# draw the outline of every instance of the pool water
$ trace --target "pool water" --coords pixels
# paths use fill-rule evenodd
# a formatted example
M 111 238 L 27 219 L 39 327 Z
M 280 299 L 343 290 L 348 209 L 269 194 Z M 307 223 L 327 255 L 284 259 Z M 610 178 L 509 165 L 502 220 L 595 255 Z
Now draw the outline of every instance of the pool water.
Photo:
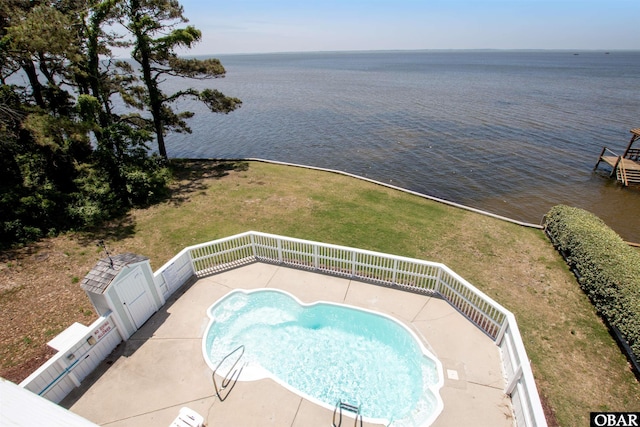
M 324 302 L 305 305 L 289 294 L 275 290 L 233 291 L 211 306 L 208 313 L 211 320 L 203 340 L 203 354 L 213 370 L 231 351 L 244 344 L 245 351 L 239 363 L 246 364 L 239 381 L 270 377 L 297 393 L 332 410 L 338 401 L 360 406 L 360 411 L 365 419 L 395 426 L 427 426 L 438 416 L 444 406 L 438 392 L 443 382 L 441 363 L 424 348 L 413 332 L 389 316 L 348 306 Z M 234 358 L 230 357 L 217 371 L 223 375 L 229 371 Z

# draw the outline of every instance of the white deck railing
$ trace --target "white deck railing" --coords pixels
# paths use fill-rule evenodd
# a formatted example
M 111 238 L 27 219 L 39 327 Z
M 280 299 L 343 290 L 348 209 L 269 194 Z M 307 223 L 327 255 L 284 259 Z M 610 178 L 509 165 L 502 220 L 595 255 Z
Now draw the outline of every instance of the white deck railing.
M 511 396 L 517 426 L 543 426 L 547 425 L 527 355 L 513 314 L 442 264 L 358 249 L 250 231 L 233 236 L 185 248 L 154 273 L 154 281 L 166 297 L 195 277 L 202 277 L 255 262 L 271 263 L 354 279 L 414 292 L 439 296 L 448 302 L 495 341 L 502 351 L 503 369 L 507 385 L 504 392 Z M 19 385 L 58 403 L 91 372 L 122 339 L 111 316 L 99 318 L 92 326 L 79 328 L 63 349 Z
M 202 277 L 254 262 L 266 262 L 359 280 L 409 291 L 439 296 L 448 302 L 495 341 L 501 349 L 503 357 L 503 368 L 507 385 L 504 392 L 511 396 L 517 426 L 547 426 L 529 361 L 513 314 L 479 290 L 446 266 L 442 264 L 353 248 L 310 241 L 251 231 L 233 236 L 189 247 L 184 250 L 155 273 L 156 279 L 169 289 L 176 289 L 189 279 L 184 273 L 188 253 L 193 276 Z M 177 265 L 182 269 L 181 283 L 169 283 L 171 274 L 163 274 L 163 269 L 173 268 Z

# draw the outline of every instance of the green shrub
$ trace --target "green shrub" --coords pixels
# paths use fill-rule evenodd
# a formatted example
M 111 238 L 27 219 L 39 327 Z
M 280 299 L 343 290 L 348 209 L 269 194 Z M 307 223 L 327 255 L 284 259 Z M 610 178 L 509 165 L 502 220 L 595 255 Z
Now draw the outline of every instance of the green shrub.
M 39 228 L 24 225 L 19 218 L 11 221 L 0 221 L 0 250 L 8 249 L 15 244 L 24 244 L 42 237 L 43 233 Z
M 636 359 L 640 361 L 640 253 L 625 243 L 621 237 L 596 216 L 582 209 L 560 205 L 552 208 L 547 214 L 545 220 L 545 229 L 550 239 L 562 254 L 576 274 L 581 287 L 589 297 L 599 313 L 613 326 L 619 330 L 631 348 Z
M 121 203 L 116 194 L 111 187 L 109 182 L 109 178 L 106 173 L 88 164 L 84 164 L 79 167 L 79 176 L 74 182 L 79 191 L 69 195 L 70 201 L 66 208 L 66 212 L 70 220 L 71 228 L 82 228 L 86 226 L 95 226 L 106 220 L 115 216 L 123 210 Z
M 145 206 L 159 201 L 168 195 L 168 184 L 171 178 L 171 174 L 170 169 L 151 158 L 145 160 L 142 165 L 133 165 L 125 169 L 123 173 L 126 179 L 127 190 L 131 203 L 135 206 Z

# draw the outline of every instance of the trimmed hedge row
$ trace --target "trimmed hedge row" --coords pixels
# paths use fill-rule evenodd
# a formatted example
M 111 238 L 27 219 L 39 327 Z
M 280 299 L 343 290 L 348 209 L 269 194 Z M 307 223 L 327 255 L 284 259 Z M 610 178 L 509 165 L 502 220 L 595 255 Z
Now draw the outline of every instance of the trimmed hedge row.
M 589 297 L 599 313 L 612 326 L 618 329 L 628 344 L 636 359 L 640 361 L 640 253 L 625 243 L 621 237 L 596 216 L 584 210 L 563 205 L 559 205 L 552 208 L 545 217 L 545 230 L 552 242 L 564 257 L 577 276 L 580 286 Z

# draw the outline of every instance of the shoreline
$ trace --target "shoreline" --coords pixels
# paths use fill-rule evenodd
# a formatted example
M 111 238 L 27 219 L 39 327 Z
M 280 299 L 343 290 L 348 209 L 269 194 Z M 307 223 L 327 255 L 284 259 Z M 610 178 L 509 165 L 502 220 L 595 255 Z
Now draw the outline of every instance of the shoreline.
M 343 171 L 332 169 L 299 164 L 280 161 L 257 158 L 191 158 L 182 157 L 178 158 L 172 158 L 173 160 L 196 161 L 228 162 L 239 161 L 249 161 L 266 163 L 314 170 L 332 173 L 358 179 L 364 181 L 420 197 L 429 200 L 476 213 L 525 227 L 538 229 L 542 230 L 544 227 L 540 224 L 535 224 L 517 220 L 483 210 L 422 193 L 411 190 L 358 175 Z
M 432 201 L 479 214 L 521 226 L 535 229 L 544 230 L 543 224 L 536 224 L 518 220 L 462 204 L 415 191 L 389 184 L 369 178 L 339 170 L 312 166 L 274 160 L 255 158 L 191 158 L 181 157 L 179 158 L 172 158 L 173 160 L 196 161 L 224 161 L 228 162 L 237 161 L 249 161 L 280 165 L 320 171 L 346 176 L 378 185 L 420 197 Z M 640 243 L 623 240 L 626 244 L 636 248 L 640 248 Z

